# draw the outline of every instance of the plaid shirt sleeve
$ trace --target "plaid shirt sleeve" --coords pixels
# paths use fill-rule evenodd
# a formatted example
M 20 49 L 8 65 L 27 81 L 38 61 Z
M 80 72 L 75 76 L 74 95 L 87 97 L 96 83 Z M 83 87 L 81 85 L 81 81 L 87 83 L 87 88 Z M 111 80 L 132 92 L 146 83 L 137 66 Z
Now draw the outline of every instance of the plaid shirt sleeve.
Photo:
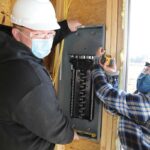
M 108 83 L 112 85 L 113 87 L 114 88 L 118 89 L 118 75 L 111 75 L 106 73 L 106 76 Z M 117 115 L 117 113 L 114 109 L 107 105 L 104 105 L 104 107 L 108 113 L 111 113 L 113 115 Z
M 98 98 L 102 101 L 109 107 L 115 111 L 119 114 L 133 120 L 133 119 L 137 121 L 138 122 L 145 122 L 149 120 L 150 120 L 150 97 L 145 95 L 141 93 L 134 94 L 126 93 L 125 91 L 119 90 L 115 88 L 109 83 L 108 84 L 106 75 L 101 67 L 96 67 L 92 72 L 92 78 L 94 83 L 95 89 L 96 94 Z

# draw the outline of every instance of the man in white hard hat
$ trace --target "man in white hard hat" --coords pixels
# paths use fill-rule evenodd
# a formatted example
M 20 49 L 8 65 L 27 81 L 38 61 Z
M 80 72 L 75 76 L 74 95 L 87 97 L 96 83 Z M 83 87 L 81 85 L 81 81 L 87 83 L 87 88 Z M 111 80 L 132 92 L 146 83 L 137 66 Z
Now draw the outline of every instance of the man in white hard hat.
M 0 68 L 1 72 L 0 77 L 0 143 L 0 150 L 53 150 L 55 144 L 65 144 L 70 142 L 78 137 L 71 127 L 69 120 L 65 116 L 59 106 L 52 83 L 46 70 L 42 63 L 42 59 L 50 53 L 51 48 L 55 34 L 55 30 L 59 28 L 55 15 L 55 12 L 53 7 L 49 0 L 17 0 L 13 8 L 11 20 L 14 25 L 12 32 L 13 38 L 4 32 L 0 32 Z
M 63 39 L 68 35 L 73 32 L 77 31 L 78 27 L 82 25 L 81 24 L 78 20 L 70 19 L 68 20 L 63 20 L 58 22 L 58 23 L 60 27 L 60 29 L 55 30 L 56 33 L 54 38 L 53 45 L 52 49 Z M 6 33 L 11 36 L 12 36 L 12 28 L 13 27 L 2 24 L 0 24 L 0 31 L 2 31 Z

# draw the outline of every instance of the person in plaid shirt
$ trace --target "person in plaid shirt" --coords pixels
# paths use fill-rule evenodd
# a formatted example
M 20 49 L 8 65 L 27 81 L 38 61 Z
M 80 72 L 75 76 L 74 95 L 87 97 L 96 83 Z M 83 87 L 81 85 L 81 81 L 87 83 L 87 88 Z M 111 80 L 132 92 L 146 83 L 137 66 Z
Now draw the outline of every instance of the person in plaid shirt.
M 133 94 L 125 92 L 125 91 L 117 89 L 118 79 L 118 73 L 116 73 L 116 65 L 110 66 L 112 67 L 106 65 L 106 62 L 103 66 L 99 60 L 99 64 L 95 65 L 93 68 L 92 73 L 92 77 L 94 84 L 97 97 L 105 104 L 108 111 L 116 114 L 120 116 L 119 128 L 118 132 L 121 144 L 123 150 L 150 150 L 150 63 L 146 63 L 146 65 L 143 71 L 138 78 L 137 83 L 137 92 Z M 103 56 L 101 55 L 105 52 L 101 52 L 101 49 L 97 51 L 97 56 Z

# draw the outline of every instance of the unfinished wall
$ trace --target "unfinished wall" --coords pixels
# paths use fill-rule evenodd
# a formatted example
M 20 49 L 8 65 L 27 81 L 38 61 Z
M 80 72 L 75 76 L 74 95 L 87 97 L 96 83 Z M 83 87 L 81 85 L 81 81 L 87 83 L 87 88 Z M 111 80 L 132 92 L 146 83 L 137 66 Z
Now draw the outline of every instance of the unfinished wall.
M 84 24 L 105 24 L 106 16 L 106 0 L 73 0 L 70 6 L 68 14 L 68 19 L 78 19 Z
M 106 22 L 106 0 L 70 0 L 71 1 L 70 6 L 68 11 L 68 15 L 67 19 L 75 19 L 79 20 L 82 24 L 87 25 L 105 24 Z M 96 143 L 88 140 L 82 139 L 78 140 L 80 141 L 75 141 L 70 144 L 65 145 L 65 147 L 63 146 L 58 147 L 57 150 L 94 150 L 100 150 L 100 143 Z M 63 4 L 61 0 L 55 0 L 57 1 L 56 6 L 58 18 L 59 20 L 63 20 L 63 16 L 64 17 L 60 11 L 63 11 L 62 4 Z
M 70 0 L 70 6 L 68 12 L 68 19 L 77 19 L 83 23 L 84 24 L 105 24 L 106 16 L 106 0 Z M 55 7 L 58 8 L 58 6 L 60 11 L 60 6 L 63 11 L 62 5 L 63 2 L 59 0 L 53 0 L 54 5 L 58 5 Z M 62 14 L 60 13 L 58 17 L 59 21 L 60 20 L 64 19 Z M 61 4 L 59 7 L 60 2 Z
M 85 0 L 87 1 L 81 0 L 70 0 L 71 2 L 68 12 L 68 14 L 67 18 L 70 19 L 76 19 L 80 20 L 83 24 L 105 24 L 106 26 L 106 41 L 105 46 L 107 50 L 107 52 L 111 54 L 112 56 L 117 58 L 121 49 L 123 42 L 122 44 L 122 40 L 123 36 L 120 33 L 122 32 L 121 25 L 121 18 L 122 0 Z M 101 141 L 99 143 L 95 143 L 90 141 L 81 139 L 82 140 L 77 141 L 73 141 L 72 143 L 65 146 L 60 147 L 59 146 L 57 150 L 108 150 L 117 150 L 116 143 L 118 137 L 117 134 L 117 127 L 118 117 L 115 117 L 110 114 L 107 113 L 104 108 L 103 112 L 102 129 Z M 58 19 L 60 20 L 64 19 L 63 10 L 63 1 L 61 0 L 56 0 L 56 10 Z

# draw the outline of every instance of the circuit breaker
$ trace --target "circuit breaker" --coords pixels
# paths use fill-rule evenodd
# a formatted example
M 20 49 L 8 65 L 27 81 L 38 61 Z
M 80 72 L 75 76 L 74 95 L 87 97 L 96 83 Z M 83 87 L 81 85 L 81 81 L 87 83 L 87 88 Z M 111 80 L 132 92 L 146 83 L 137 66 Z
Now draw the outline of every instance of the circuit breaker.
M 94 87 L 91 76 L 91 72 L 94 61 L 94 57 L 97 49 L 100 47 L 104 47 L 105 35 L 105 27 L 102 25 L 98 25 L 96 26 L 85 26 L 78 29 L 77 32 L 71 34 L 65 38 L 64 45 L 62 64 L 60 69 L 59 82 L 59 91 L 58 93 L 59 101 L 65 115 L 69 118 L 73 128 L 75 129 L 80 136 L 90 139 L 90 140 L 99 141 L 101 133 L 102 107 L 102 103 L 97 98 L 94 91 Z
M 93 120 L 94 114 L 93 115 L 94 109 L 94 93 L 93 86 L 91 78 L 91 70 L 93 62 L 93 56 L 77 55 L 72 55 L 70 56 L 71 70 L 71 88 L 70 107 L 70 114 L 71 118 L 75 118 L 84 119 L 91 121 Z

